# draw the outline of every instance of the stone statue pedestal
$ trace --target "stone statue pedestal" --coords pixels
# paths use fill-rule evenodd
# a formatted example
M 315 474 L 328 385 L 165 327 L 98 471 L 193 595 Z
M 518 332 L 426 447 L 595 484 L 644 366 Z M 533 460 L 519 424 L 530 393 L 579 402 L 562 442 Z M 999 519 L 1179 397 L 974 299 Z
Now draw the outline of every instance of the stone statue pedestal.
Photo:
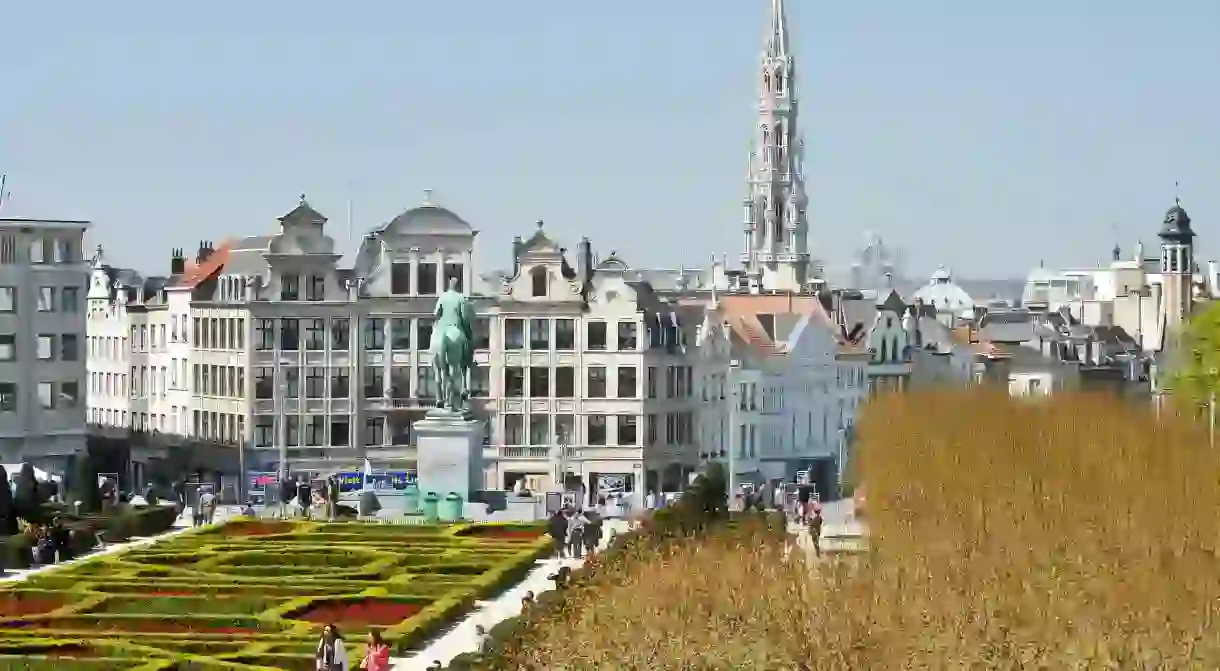
M 417 476 L 421 495 L 432 491 L 442 498 L 451 493 L 459 495 L 464 502 L 468 502 L 473 492 L 483 489 L 483 438 L 482 421 L 474 418 L 469 412 L 459 412 L 437 409 L 428 412 L 425 419 L 415 422 L 413 427 L 417 448 Z

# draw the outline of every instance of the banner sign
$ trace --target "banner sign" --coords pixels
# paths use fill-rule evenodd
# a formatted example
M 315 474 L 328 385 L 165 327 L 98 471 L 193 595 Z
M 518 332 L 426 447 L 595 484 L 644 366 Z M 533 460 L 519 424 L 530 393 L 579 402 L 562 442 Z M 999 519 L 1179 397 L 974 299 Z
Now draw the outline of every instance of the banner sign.
M 250 472 L 248 475 L 248 491 L 253 492 L 264 492 L 268 490 L 276 491 L 279 479 L 278 474 L 274 472 Z
M 370 488 L 375 492 L 403 491 L 410 485 L 417 485 L 416 471 L 374 471 L 371 475 Z M 339 479 L 341 492 L 350 492 L 363 490 L 364 484 L 363 471 L 350 471 L 337 473 Z

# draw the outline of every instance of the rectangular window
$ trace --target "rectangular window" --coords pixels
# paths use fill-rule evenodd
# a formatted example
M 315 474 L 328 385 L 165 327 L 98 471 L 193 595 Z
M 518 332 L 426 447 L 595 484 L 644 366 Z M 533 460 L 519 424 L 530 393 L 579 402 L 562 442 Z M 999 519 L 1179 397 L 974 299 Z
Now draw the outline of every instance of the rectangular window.
M 530 350 L 550 350 L 550 320 L 546 319 L 531 319 L 529 323 L 530 327 Z
M 375 318 L 371 317 L 365 319 L 363 333 L 363 349 L 370 351 L 380 351 L 384 349 L 385 343 L 385 320 L 381 318 Z
M 437 394 L 436 382 L 432 370 L 431 366 L 421 364 L 416 366 L 416 398 L 422 401 L 430 401 L 435 399 Z
M 255 324 L 255 349 L 262 351 L 273 350 L 275 347 L 275 319 L 258 319 Z M 199 344 L 198 322 L 196 318 L 195 323 L 195 343 Z
M 604 351 L 607 346 L 607 323 L 594 321 L 587 324 L 587 329 L 586 350 Z
M 239 318 L 235 320 L 235 330 L 234 349 L 242 350 L 245 347 L 244 342 L 245 342 L 244 319 Z
M 330 446 L 344 447 L 348 446 L 350 442 L 350 420 L 345 417 L 340 419 L 332 419 L 330 429 Z
M 621 415 L 617 417 L 617 444 L 621 446 L 633 446 L 637 445 L 638 436 L 637 425 L 637 417 L 633 415 Z
M 280 320 L 281 330 L 280 349 L 286 351 L 295 351 L 299 350 L 300 344 L 300 320 L 295 318 L 284 318 Z
M 586 397 L 591 398 L 606 398 L 607 390 L 606 368 L 602 366 L 592 366 L 588 368 L 588 386 L 586 392 Z
M 37 358 L 41 360 L 53 360 L 55 352 L 56 336 L 52 334 L 39 334 L 37 341 Z
M 410 366 L 402 365 L 403 366 L 396 365 L 390 367 L 390 382 L 391 398 L 398 400 L 411 399 L 411 380 L 412 370 Z
M 326 328 L 326 320 L 321 318 L 306 319 L 306 331 L 305 346 L 307 350 L 314 351 L 325 350 Z
M 254 384 L 255 398 L 262 400 L 274 399 L 274 368 L 270 367 L 259 367 L 254 369 Z M 199 365 L 195 365 L 196 373 Z
M 325 397 L 326 369 L 322 367 L 311 367 L 307 369 L 306 386 L 306 392 L 307 398 L 318 399 Z
M 605 415 L 587 415 L 587 443 L 592 446 L 605 446 L 607 443 L 607 424 Z
M 455 290 L 459 292 L 464 292 L 464 269 L 463 264 L 447 263 L 444 266 L 444 282 L 441 289 L 446 291 L 450 285 L 450 280 L 455 280 Z
M 432 336 L 433 324 L 433 320 L 429 318 L 419 318 L 417 323 L 416 346 L 421 350 L 430 347 Z
M 300 279 L 298 274 L 283 274 L 281 277 L 281 293 L 280 300 L 287 301 L 294 301 L 299 300 Z
M 620 321 L 618 324 L 618 350 L 623 351 L 633 351 L 637 349 L 637 322 Z
M 331 381 L 330 398 L 335 399 L 345 399 L 350 397 L 349 372 L 347 368 L 332 368 Z
M 649 366 L 646 371 L 646 391 L 645 395 L 647 399 L 656 399 L 658 390 L 657 367 L 653 366 Z
M 55 403 L 54 386 L 52 382 L 40 382 L 38 385 L 38 395 L 40 404 L 43 409 L 55 409 Z
M 294 400 L 300 398 L 300 368 L 294 366 L 283 369 L 284 373 L 285 390 L 286 398 Z
M 37 312 L 55 312 L 55 288 L 44 286 L 39 288 L 37 296 Z
M 369 417 L 365 419 L 365 426 L 363 440 L 364 445 L 369 446 L 383 446 L 385 437 L 385 417 Z
M 524 369 L 516 366 L 508 366 L 504 368 L 504 396 L 511 398 L 519 398 L 525 396 L 525 382 Z
M 525 445 L 524 424 L 524 416 L 520 414 L 504 414 L 504 445 Z
M 473 349 L 478 350 L 490 350 L 490 337 L 491 319 L 484 317 L 475 318 L 475 322 L 472 327 L 472 333 L 474 340 Z
M 473 398 L 486 398 L 490 397 L 490 366 L 486 365 L 476 365 L 471 368 L 469 389 Z
M 638 382 L 636 372 L 636 368 L 632 366 L 619 366 L 617 369 L 617 396 L 620 398 L 635 398 L 637 395 L 637 386 Z
M 285 441 L 288 446 L 298 446 L 301 444 L 300 439 L 300 420 L 299 416 L 293 415 L 284 415 L 285 427 Z
M 46 243 L 44 239 L 39 238 L 29 242 L 29 260 L 31 264 L 41 264 L 47 262 Z
M 61 289 L 61 297 L 62 311 L 68 313 L 76 313 L 80 308 L 80 304 L 79 300 L 80 290 L 78 287 L 65 287 Z
M 0 289 L 0 312 L 11 313 L 17 312 L 17 301 L 15 288 L 10 286 L 2 286 Z
M 384 398 L 384 369 L 380 366 L 365 366 L 363 377 L 363 397 L 366 399 Z
M 391 264 L 391 293 L 397 295 L 404 295 L 410 293 L 411 281 L 411 267 L 409 263 L 403 262 L 396 262 Z
M 16 338 L 15 334 L 0 334 L 0 361 L 12 361 L 16 360 Z
M 555 320 L 555 349 L 561 351 L 570 351 L 575 350 L 576 346 L 575 341 L 575 320 L 571 319 L 561 318 Z
M 529 424 L 529 437 L 530 445 L 540 446 L 551 445 L 550 436 L 549 415 L 543 414 L 530 415 Z
M 546 398 L 550 396 L 550 369 L 545 366 L 535 366 L 529 368 L 529 392 L 531 398 Z
M 520 350 L 524 348 L 525 341 L 524 324 L 524 320 L 515 318 L 509 318 L 504 321 L 504 350 Z
M 58 401 L 61 407 L 68 408 L 76 408 L 79 404 L 79 383 L 75 381 L 67 381 L 60 383 Z
M 323 415 L 314 415 L 307 418 L 307 423 L 305 429 L 305 445 L 310 446 L 320 446 L 325 444 L 326 417 Z
M 394 318 L 391 323 L 391 349 L 402 351 L 411 349 L 411 320 L 407 318 Z
M 568 366 L 560 366 L 555 368 L 555 397 L 560 398 L 573 398 L 576 396 L 575 383 L 575 368 Z
M 350 332 L 350 322 L 348 318 L 331 318 L 331 349 L 334 351 L 347 351 L 349 348 Z
M 437 286 L 437 265 L 434 263 L 419 263 L 417 266 L 417 279 L 416 284 L 418 295 L 435 295 L 438 293 Z
M 306 297 L 308 301 L 323 301 L 325 298 L 325 276 L 317 274 L 311 274 L 308 281 Z
M 18 389 L 16 383 L 8 382 L 0 382 L 0 412 L 15 412 L 17 409 L 17 397 Z
M 79 346 L 79 337 L 75 334 L 63 334 L 60 340 L 61 348 L 61 360 L 66 361 L 77 361 L 80 359 Z

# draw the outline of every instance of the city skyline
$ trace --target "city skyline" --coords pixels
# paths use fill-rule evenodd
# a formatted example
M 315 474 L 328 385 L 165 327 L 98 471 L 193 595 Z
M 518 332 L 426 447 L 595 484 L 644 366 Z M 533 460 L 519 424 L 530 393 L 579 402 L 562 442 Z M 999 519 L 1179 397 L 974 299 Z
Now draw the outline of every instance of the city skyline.
M 331 232 L 343 249 L 346 202 L 352 200 L 356 237 L 422 201 L 424 188 L 482 231 L 475 259 L 480 271 L 506 267 L 509 241 L 541 217 L 564 245 L 588 235 L 603 255 L 616 248 L 634 267 L 705 265 L 711 253 L 738 257 L 746 158 L 755 118 L 757 68 L 769 3 L 761 0 L 705 10 L 705 5 L 575 7 L 545 2 L 530 13 L 478 1 L 360 13 L 307 3 L 245 9 L 235 30 L 224 2 L 204 10 L 143 11 L 135 4 L 102 12 L 83 4 L 54 16 L 34 5 L 6 10 L 11 58 L 0 66 L 11 103 L 0 110 L 0 165 L 12 194 L 3 216 L 89 218 L 113 262 L 162 274 L 172 247 L 267 232 L 302 190 L 331 221 Z M 1063 8 L 1040 2 L 1018 8 L 883 7 L 857 8 L 791 1 L 789 10 L 802 104 L 812 255 L 830 268 L 846 266 L 867 229 L 904 248 L 908 274 L 919 279 L 943 264 L 968 277 L 1019 277 L 1035 265 L 1078 266 L 1104 261 L 1113 245 L 1150 244 L 1179 179 L 1182 201 L 1199 225 L 1204 250 L 1220 201 L 1206 186 L 1220 179 L 1218 138 L 1206 115 L 1215 105 L 1215 75 L 1205 65 L 1220 60 L 1220 47 L 1202 38 L 1220 19 L 1220 9 L 1198 1 L 1148 8 L 1129 2 Z

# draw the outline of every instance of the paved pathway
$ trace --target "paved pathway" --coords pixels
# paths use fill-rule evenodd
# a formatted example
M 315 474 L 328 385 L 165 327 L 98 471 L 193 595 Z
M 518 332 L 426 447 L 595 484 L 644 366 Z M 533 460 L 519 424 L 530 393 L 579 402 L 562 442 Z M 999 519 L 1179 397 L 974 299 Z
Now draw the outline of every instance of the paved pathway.
M 42 565 L 31 569 L 8 569 L 0 577 L 0 583 L 21 581 L 38 574 L 59 567 L 67 566 L 95 556 L 119 553 L 134 548 L 143 547 L 178 534 L 192 527 L 189 511 L 177 519 L 172 528 L 164 533 L 151 537 L 134 537 L 128 541 L 117 543 L 109 543 L 105 548 L 63 563 Z M 228 507 L 222 506 L 217 508 L 214 524 L 220 524 L 236 513 Z
M 821 549 L 828 553 L 859 550 L 867 543 L 867 526 L 854 517 L 854 503 L 850 498 L 837 501 L 822 503 L 823 523 Z M 802 549 L 810 559 L 815 557 L 812 541 L 807 527 L 794 522 L 789 524 L 788 530 L 796 539 L 796 546 Z
M 526 592 L 533 591 L 536 595 L 554 588 L 554 582 L 548 579 L 561 566 L 578 567 L 584 563 L 581 559 L 547 559 L 538 561 L 536 566 L 521 583 L 507 590 L 493 600 L 477 602 L 476 608 L 455 626 L 426 644 L 412 656 L 392 660 L 392 670 L 397 671 L 423 671 L 436 660 L 446 665 L 457 655 L 475 651 L 477 647 L 476 626 L 483 625 L 487 630 L 502 621 L 520 613 L 522 599 Z M 606 520 L 606 530 L 619 534 L 627 532 L 628 522 L 618 519 Z M 603 549 L 610 539 L 611 533 L 605 533 L 602 544 Z

